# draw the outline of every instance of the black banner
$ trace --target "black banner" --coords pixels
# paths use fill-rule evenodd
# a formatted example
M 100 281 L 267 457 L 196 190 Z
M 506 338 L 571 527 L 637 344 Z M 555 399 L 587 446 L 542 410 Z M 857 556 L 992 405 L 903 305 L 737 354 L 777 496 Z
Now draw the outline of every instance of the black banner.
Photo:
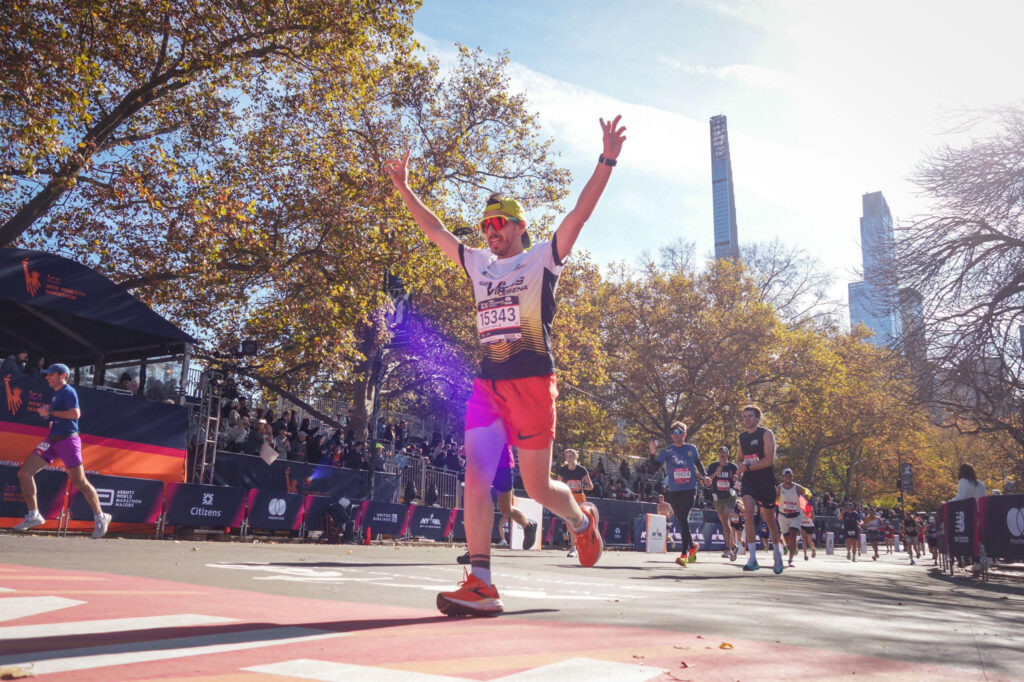
M 291 493 L 274 490 L 253 489 L 249 491 L 248 502 L 247 520 L 250 527 L 268 530 L 298 530 L 301 524 L 301 513 L 305 496 L 297 493 Z
M 323 528 L 323 518 L 330 506 L 340 499 L 322 495 L 309 495 L 305 497 L 303 505 L 303 518 L 307 531 L 320 530 Z M 351 512 L 353 521 L 356 510 L 354 506 Z
M 92 474 L 87 478 L 96 490 L 103 511 L 110 514 L 113 522 L 136 523 L 150 523 L 154 524 L 158 521 L 164 498 L 164 481 Z M 93 519 L 94 514 L 84 497 L 72 486 L 70 494 L 70 511 L 72 520 L 89 521 Z
M 945 505 L 946 511 L 946 531 L 949 544 L 950 556 L 978 557 L 977 511 L 977 502 L 974 498 L 949 502 Z
M 181 483 L 169 483 L 165 497 L 165 523 L 171 525 L 230 527 L 236 528 L 241 526 L 244 516 L 246 491 L 240 488 L 219 486 Z
M 58 517 L 64 505 L 67 482 L 67 474 L 62 470 L 43 469 L 35 474 L 38 509 L 45 519 L 53 519 Z M 0 517 L 22 519 L 27 512 L 17 475 L 18 467 L 0 466 Z
M 369 499 L 370 483 L 370 472 L 324 465 L 316 465 L 278 459 L 269 465 L 257 456 L 217 451 L 213 482 L 223 485 L 252 489 L 272 490 L 302 494 L 324 494 L 336 499 L 343 497 L 353 500 Z M 385 502 L 396 502 L 398 498 L 398 475 L 376 472 L 373 476 L 373 500 Z
M 604 523 L 604 541 L 606 545 L 613 546 L 628 546 L 630 543 L 630 527 L 628 523 L 622 522 L 613 522 L 609 523 Z
M 1015 562 L 1024 560 L 1024 494 L 983 497 L 978 500 L 981 537 L 987 556 L 1002 560 Z
M 365 529 L 369 528 L 373 537 L 380 535 L 389 535 L 393 537 L 399 537 L 405 529 L 405 521 L 410 508 L 406 505 L 388 502 L 369 501 L 362 519 L 360 537 L 365 536 Z
M 409 534 L 418 537 L 439 540 L 444 539 L 444 532 L 447 527 L 452 510 L 443 507 L 425 506 L 418 506 L 414 505 L 408 530 Z

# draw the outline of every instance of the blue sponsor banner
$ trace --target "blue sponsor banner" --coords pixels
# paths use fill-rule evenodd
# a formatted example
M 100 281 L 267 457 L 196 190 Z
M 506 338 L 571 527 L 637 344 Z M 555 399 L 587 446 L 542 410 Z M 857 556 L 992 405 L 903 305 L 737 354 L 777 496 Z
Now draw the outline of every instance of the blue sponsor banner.
M 361 534 L 365 534 L 365 529 L 369 527 L 373 536 L 381 535 L 400 536 L 404 528 L 405 520 L 410 508 L 406 505 L 388 502 L 370 501 L 362 519 Z
M 167 487 L 165 498 L 165 523 L 170 525 L 232 527 L 236 528 L 240 526 L 244 517 L 246 491 L 242 489 L 222 486 L 182 483 L 170 483 Z
M 269 530 L 298 530 L 301 523 L 301 513 L 303 506 L 304 496 L 300 494 L 283 492 L 278 490 L 268 490 L 254 489 L 249 492 L 248 501 L 247 520 L 250 527 Z
M 304 494 L 324 494 L 336 499 L 344 497 L 353 500 L 369 499 L 372 490 L 372 499 L 385 502 L 398 502 L 398 475 L 379 472 L 373 474 L 371 483 L 370 472 L 326 465 L 317 465 L 279 459 L 269 465 L 257 456 L 218 451 L 214 471 L 214 483 L 250 489 L 254 488 Z
M 47 519 L 57 518 L 63 508 L 67 483 L 67 476 L 64 470 L 43 469 L 35 474 L 35 480 L 37 491 L 37 503 L 40 513 Z M 0 466 L 0 517 L 21 518 L 27 513 L 27 507 L 24 502 L 18 477 L 17 478 L 18 467 Z
M 150 523 L 154 524 L 158 521 L 164 498 L 164 481 L 92 474 L 87 478 L 96 490 L 103 511 L 110 514 L 113 522 L 132 523 Z M 85 499 L 77 489 L 72 488 L 70 502 L 71 519 L 78 521 L 89 521 L 93 519 L 94 513 Z
M 418 506 L 414 505 L 408 529 L 409 534 L 418 537 L 439 540 L 444 539 L 444 532 L 447 527 L 452 510 L 443 507 L 427 506 Z
M 605 524 L 604 543 L 609 546 L 628 546 L 630 543 L 630 528 L 628 523 L 624 522 L 611 522 Z

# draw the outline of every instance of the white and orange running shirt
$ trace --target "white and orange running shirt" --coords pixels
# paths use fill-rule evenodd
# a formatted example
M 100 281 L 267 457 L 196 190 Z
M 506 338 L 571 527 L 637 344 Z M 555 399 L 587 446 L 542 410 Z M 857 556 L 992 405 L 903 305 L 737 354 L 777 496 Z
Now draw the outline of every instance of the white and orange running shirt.
M 489 250 L 460 246 L 460 260 L 471 281 L 475 298 L 478 335 L 484 354 L 479 377 L 486 379 L 510 379 L 549 375 L 556 371 L 550 341 L 551 324 L 556 311 L 555 292 L 564 263 L 558 260 L 555 238 L 537 243 L 529 250 L 510 258 L 499 259 Z

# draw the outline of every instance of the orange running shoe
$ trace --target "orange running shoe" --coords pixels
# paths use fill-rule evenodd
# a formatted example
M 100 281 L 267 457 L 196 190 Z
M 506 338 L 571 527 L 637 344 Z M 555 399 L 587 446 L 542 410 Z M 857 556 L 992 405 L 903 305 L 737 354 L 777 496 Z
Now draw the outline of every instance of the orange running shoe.
M 697 554 L 700 548 L 699 543 L 694 543 L 690 549 L 687 557 L 688 563 L 695 563 L 697 558 Z
M 581 566 L 590 567 L 596 564 L 601 557 L 604 547 L 599 530 L 599 511 L 591 502 L 582 502 L 579 507 L 588 518 L 590 523 L 586 530 L 576 536 L 576 547 Z
M 459 589 L 451 592 L 438 593 L 436 602 L 438 609 L 444 614 L 450 617 L 475 616 L 496 616 L 503 612 L 503 605 L 495 585 L 488 586 L 481 580 L 464 570 L 465 579 L 459 583 Z

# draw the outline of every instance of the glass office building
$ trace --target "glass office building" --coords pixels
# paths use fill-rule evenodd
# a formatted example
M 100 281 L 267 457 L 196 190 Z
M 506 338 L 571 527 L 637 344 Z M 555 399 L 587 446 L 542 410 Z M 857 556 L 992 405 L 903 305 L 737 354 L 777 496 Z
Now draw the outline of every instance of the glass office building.
M 714 226 L 715 259 L 739 260 L 735 200 L 727 128 L 726 116 L 720 115 L 710 118 L 710 131 L 712 166 Z

